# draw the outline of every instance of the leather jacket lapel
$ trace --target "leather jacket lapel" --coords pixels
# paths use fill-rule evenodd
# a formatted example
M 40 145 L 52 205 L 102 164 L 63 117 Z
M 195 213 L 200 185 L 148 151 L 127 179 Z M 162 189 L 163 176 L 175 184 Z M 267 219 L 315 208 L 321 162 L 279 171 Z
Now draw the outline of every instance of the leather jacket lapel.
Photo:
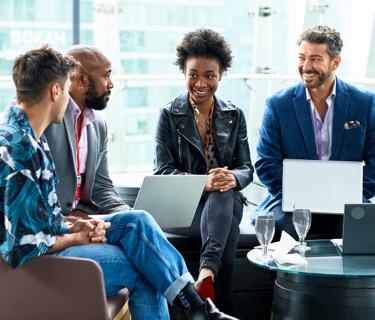
M 236 120 L 228 113 L 234 109 L 231 102 L 224 100 L 219 95 L 214 95 L 215 104 L 214 117 L 214 126 L 213 130 L 214 134 L 214 140 L 215 148 L 219 147 L 216 155 L 219 165 L 222 166 L 231 163 L 231 159 L 228 159 L 232 154 L 228 145 L 231 133 Z M 200 137 L 188 99 L 188 91 L 177 98 L 175 100 L 171 109 L 172 116 L 177 128 L 178 133 L 186 139 L 199 150 L 204 160 L 205 159 L 203 147 Z
M 178 97 L 174 102 L 171 112 L 172 115 L 175 120 L 177 130 L 182 136 L 199 149 L 204 158 L 204 153 L 203 146 L 201 142 L 200 137 L 189 102 L 188 101 L 188 92 Z
M 214 120 L 215 126 L 213 130 L 214 134 L 214 140 L 215 148 L 218 148 L 219 152 L 216 154 L 219 165 L 223 166 L 225 163 L 229 163 L 230 161 L 229 159 L 225 159 L 225 156 L 229 156 L 226 150 L 228 150 L 228 143 L 231 132 L 233 127 L 235 123 L 235 119 L 230 116 L 226 113 L 222 111 L 219 104 L 215 110 L 214 116 Z
M 186 139 L 192 144 L 198 148 L 203 156 L 204 156 L 204 152 L 202 142 L 201 142 L 199 133 L 193 117 L 186 116 L 177 123 L 177 131 Z

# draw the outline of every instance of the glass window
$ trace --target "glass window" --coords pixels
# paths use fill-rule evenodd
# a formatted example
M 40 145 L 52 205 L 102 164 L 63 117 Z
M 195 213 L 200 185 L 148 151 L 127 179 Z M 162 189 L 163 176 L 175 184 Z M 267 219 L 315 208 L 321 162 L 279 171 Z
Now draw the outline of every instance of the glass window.
M 243 109 L 247 118 L 249 138 L 253 161 L 256 155 L 255 148 L 265 99 L 272 93 L 299 80 L 296 68 L 297 56 L 296 40 L 301 32 L 309 26 L 327 23 L 341 32 L 344 42 L 341 64 L 337 75 L 355 83 L 375 90 L 375 60 L 370 58 L 375 54 L 375 26 L 374 19 L 375 3 L 364 0 L 350 1 L 316 0 L 240 0 L 234 1 L 214 0 L 194 0 L 186 1 L 164 0 L 80 0 L 80 43 L 98 46 L 112 61 L 114 67 L 113 76 L 114 87 L 107 110 L 103 112 L 107 118 L 110 135 L 109 143 L 111 172 L 125 172 L 131 170 L 150 171 L 152 167 L 153 139 L 159 108 L 186 90 L 185 82 L 180 70 L 174 65 L 176 45 L 181 41 L 184 34 L 199 27 L 205 27 L 215 29 L 224 36 L 231 45 L 234 57 L 233 65 L 221 82 L 217 93 L 231 100 Z M 73 1 L 59 0 L 1 0 L 0 23 L 0 111 L 15 94 L 11 76 L 13 60 L 17 54 L 46 43 L 63 52 L 73 44 Z M 350 16 L 352 22 L 349 27 L 346 18 Z

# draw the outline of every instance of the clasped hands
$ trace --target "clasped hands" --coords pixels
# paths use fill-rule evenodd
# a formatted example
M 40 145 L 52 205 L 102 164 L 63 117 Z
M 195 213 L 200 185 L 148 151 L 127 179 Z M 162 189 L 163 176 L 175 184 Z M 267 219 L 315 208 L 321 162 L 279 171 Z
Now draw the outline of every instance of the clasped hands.
M 206 193 L 207 192 L 218 190 L 221 192 L 225 192 L 237 186 L 237 181 L 234 175 L 234 171 L 228 170 L 227 166 L 223 167 L 225 168 L 219 168 L 211 169 L 208 173 L 208 178 L 206 182 L 205 189 Z
M 64 221 L 68 229 L 70 234 L 75 234 L 78 244 L 99 243 L 106 243 L 106 231 L 112 224 L 99 219 L 92 219 L 88 220 L 73 216 L 65 216 Z

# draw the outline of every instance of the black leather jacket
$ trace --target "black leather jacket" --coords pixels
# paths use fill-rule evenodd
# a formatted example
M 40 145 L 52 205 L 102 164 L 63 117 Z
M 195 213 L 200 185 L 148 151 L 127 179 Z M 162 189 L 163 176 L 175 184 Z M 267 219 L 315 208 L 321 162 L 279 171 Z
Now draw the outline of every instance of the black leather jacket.
M 169 103 L 161 109 L 156 131 L 155 157 L 154 158 L 154 174 L 207 174 L 207 166 L 204 154 L 204 150 L 188 98 L 188 91 L 178 97 L 173 101 Z M 233 170 L 238 183 L 238 191 L 249 185 L 253 179 L 253 175 L 254 169 L 251 162 L 247 133 L 246 121 L 242 110 L 227 100 L 215 94 L 214 99 L 215 106 L 213 118 L 213 127 L 215 154 L 220 167 L 227 166 L 229 170 Z

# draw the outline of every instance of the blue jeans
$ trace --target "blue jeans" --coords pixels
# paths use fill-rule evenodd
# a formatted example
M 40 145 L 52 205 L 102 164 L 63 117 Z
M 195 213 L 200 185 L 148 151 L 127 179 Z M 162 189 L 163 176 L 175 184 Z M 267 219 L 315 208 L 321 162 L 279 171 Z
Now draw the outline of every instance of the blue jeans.
M 151 320 L 158 319 L 169 319 L 167 301 L 172 304 L 178 293 L 190 282 L 195 282 L 189 272 L 182 257 L 165 237 L 162 231 L 153 218 L 145 211 L 138 210 L 122 212 L 101 218 L 112 223 L 106 234 L 107 244 L 82 245 L 71 247 L 56 253 L 53 255 L 62 256 L 79 257 L 92 259 L 98 262 L 103 270 L 106 292 L 108 296 L 116 294 L 120 289 L 127 287 L 130 292 L 129 307 L 133 319 Z
M 226 313 L 234 313 L 233 298 L 232 294 L 234 274 L 234 268 L 239 232 L 239 225 L 242 219 L 243 213 L 243 204 L 238 191 L 231 189 L 226 192 L 215 191 L 211 192 L 207 192 L 200 202 L 196 211 L 191 227 L 187 228 L 168 228 L 166 231 L 177 234 L 187 235 L 202 241 L 200 264 L 200 269 L 204 267 L 208 267 L 214 270 L 216 276 L 215 283 L 215 303 L 220 310 Z

